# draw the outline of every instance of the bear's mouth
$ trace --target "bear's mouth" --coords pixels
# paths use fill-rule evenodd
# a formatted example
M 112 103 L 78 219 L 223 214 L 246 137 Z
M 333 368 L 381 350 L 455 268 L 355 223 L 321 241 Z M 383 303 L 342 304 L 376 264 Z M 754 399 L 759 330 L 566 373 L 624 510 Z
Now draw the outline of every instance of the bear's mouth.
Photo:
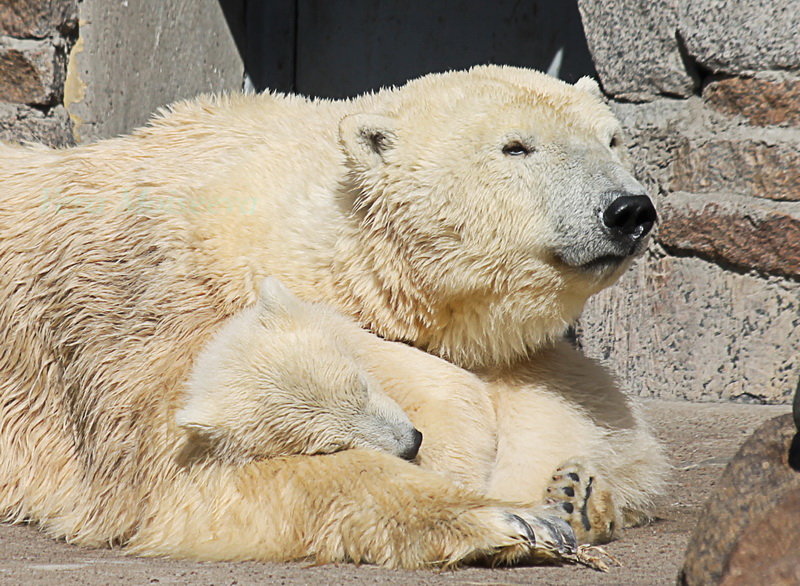
M 633 255 L 604 254 L 577 267 L 583 270 L 594 272 L 604 272 L 616 269 L 625 261 Z
M 554 255 L 558 263 L 577 271 L 588 273 L 600 274 L 614 271 L 636 254 L 627 254 L 616 252 L 609 252 L 588 258 L 577 258 L 565 250 L 565 253 L 559 252 Z
M 615 272 L 633 259 L 641 255 L 644 251 L 648 241 L 648 237 L 633 239 L 615 239 L 605 238 L 598 242 L 590 244 L 573 244 L 556 249 L 551 252 L 558 263 L 580 272 L 598 275 Z

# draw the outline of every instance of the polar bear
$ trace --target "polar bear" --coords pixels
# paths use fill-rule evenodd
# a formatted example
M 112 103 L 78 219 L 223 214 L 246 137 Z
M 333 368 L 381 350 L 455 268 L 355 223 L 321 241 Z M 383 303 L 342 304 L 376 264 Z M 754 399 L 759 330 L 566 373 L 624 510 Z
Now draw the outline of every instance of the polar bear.
M 177 424 L 188 433 L 184 457 L 195 461 L 205 457 L 231 462 L 248 462 L 258 459 L 305 454 L 328 454 L 351 448 L 375 449 L 411 461 L 417 456 L 423 438 L 398 404 L 388 397 L 364 369 L 356 363 L 349 342 L 344 318 L 324 306 L 300 301 L 272 277 L 261 282 L 258 302 L 227 321 L 200 353 L 192 370 L 185 390 L 186 402 L 176 415 Z
M 482 378 L 407 345 L 379 340 L 325 304 L 302 302 L 282 286 L 276 278 L 262 281 L 258 303 L 229 319 L 200 354 L 188 379 L 186 404 L 177 414 L 178 425 L 191 432 L 189 448 L 222 460 L 241 461 L 285 455 L 327 453 L 355 447 L 375 449 L 415 461 L 479 493 L 529 506 L 531 491 L 543 495 L 539 513 L 569 520 L 580 543 L 607 541 L 618 525 L 637 520 L 646 508 L 648 491 L 657 491 L 662 454 L 636 407 L 616 387 L 605 371 L 591 362 L 565 376 L 581 356 L 566 343 L 554 346 L 532 374 L 524 397 L 516 397 L 507 381 Z M 384 389 L 398 399 L 430 437 L 420 453 L 422 435 Z M 535 460 L 526 454 L 526 445 L 547 445 Z M 594 462 L 594 472 L 583 468 L 588 461 Z M 541 532 L 535 521 L 527 516 L 527 522 Z M 614 492 L 620 495 L 614 508 Z
M 320 562 L 349 560 L 412 567 L 476 560 L 512 563 L 532 560 L 531 528 L 550 506 L 593 542 L 608 539 L 626 516 L 635 517 L 657 488 L 665 466 L 654 441 L 632 405 L 602 369 L 558 340 L 591 294 L 613 283 L 643 249 L 657 216 L 651 202 L 626 168 L 617 122 L 590 79 L 568 85 L 535 71 L 489 66 L 430 76 L 351 100 L 333 101 L 278 95 L 206 97 L 175 105 L 132 135 L 66 150 L 0 147 L 0 325 L 7 334 L 0 360 L 0 506 L 9 521 L 37 521 L 50 533 L 85 545 L 123 544 L 131 551 L 208 559 L 313 559 Z M 272 274 L 303 300 L 326 302 L 359 322 L 373 346 L 404 348 L 437 385 L 405 385 L 402 365 L 367 367 L 425 436 L 419 467 L 375 450 L 350 449 L 327 455 L 281 457 L 233 465 L 221 461 L 179 467 L 181 429 L 174 417 L 184 402 L 183 386 L 200 351 L 224 322 L 256 302 L 258 282 Z

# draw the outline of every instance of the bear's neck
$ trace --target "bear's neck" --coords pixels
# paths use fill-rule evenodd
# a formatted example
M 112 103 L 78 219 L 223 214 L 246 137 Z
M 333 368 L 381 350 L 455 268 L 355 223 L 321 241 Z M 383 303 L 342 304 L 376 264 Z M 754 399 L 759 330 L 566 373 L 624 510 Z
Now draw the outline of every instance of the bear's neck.
M 576 320 L 587 298 L 565 296 L 562 287 L 551 282 L 547 275 L 513 293 L 501 294 L 493 291 L 463 295 L 458 298 L 442 298 L 441 293 L 432 294 L 415 276 L 407 261 L 410 253 L 384 236 L 380 237 L 351 222 L 348 232 L 339 240 L 332 271 L 335 276 L 335 304 L 369 330 L 388 340 L 405 342 L 469 369 L 505 366 L 519 361 L 563 336 L 568 326 Z

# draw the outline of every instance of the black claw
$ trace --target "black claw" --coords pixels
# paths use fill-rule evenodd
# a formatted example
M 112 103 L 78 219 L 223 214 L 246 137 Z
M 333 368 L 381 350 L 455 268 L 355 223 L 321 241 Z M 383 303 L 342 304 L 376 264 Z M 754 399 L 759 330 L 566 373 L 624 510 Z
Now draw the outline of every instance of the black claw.
M 521 530 L 521 532 L 525 534 L 526 539 L 532 547 L 536 545 L 536 538 L 534 533 L 532 529 L 528 523 L 521 517 L 515 514 L 509 514 L 511 521 L 515 523 Z
M 574 510 L 574 507 L 572 503 L 565 502 L 561 504 L 561 506 L 568 514 L 572 514 Z
M 536 518 L 547 527 L 550 534 L 555 541 L 555 547 L 561 554 L 574 554 L 577 548 L 577 540 L 575 536 L 574 531 L 566 521 L 558 517 L 543 516 Z
M 538 521 L 547 528 L 551 538 L 554 540 L 555 549 L 560 552 L 564 552 L 566 548 L 566 544 L 562 533 L 554 522 L 558 518 L 538 517 Z
M 563 490 L 564 494 L 570 497 L 574 497 L 575 495 L 574 489 L 571 487 L 564 487 Z
M 571 472 L 566 475 L 574 482 L 580 482 L 580 478 L 578 474 L 573 472 Z

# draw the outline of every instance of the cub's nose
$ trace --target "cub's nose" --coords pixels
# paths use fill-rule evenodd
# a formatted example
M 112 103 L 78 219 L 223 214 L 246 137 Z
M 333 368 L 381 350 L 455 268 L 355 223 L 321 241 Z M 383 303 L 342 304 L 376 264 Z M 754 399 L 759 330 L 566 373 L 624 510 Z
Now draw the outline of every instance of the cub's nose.
M 614 232 L 620 235 L 624 235 L 636 240 L 643 238 L 651 231 L 657 219 L 656 211 L 649 197 L 642 195 L 622 195 L 612 201 L 603 214 L 602 218 L 605 225 Z
M 412 433 L 412 441 L 410 445 L 401 453 L 399 455 L 402 459 L 409 460 L 413 460 L 418 454 L 423 439 L 423 435 L 418 429 L 414 429 Z

